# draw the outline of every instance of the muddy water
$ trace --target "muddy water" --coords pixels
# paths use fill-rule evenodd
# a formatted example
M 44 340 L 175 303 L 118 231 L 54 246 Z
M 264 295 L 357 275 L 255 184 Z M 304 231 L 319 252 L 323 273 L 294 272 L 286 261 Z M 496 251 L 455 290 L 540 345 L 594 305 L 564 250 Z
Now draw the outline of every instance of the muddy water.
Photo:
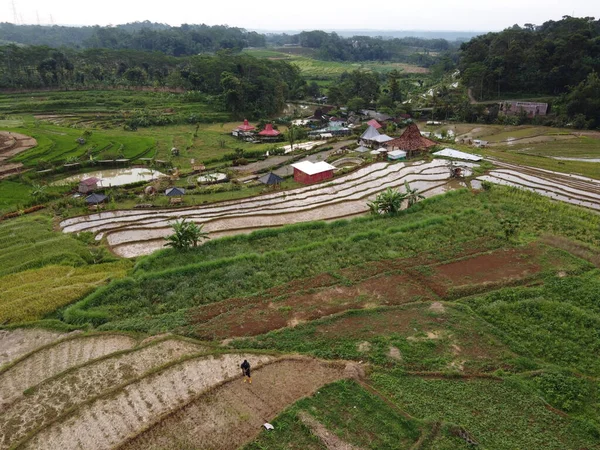
M 120 186 L 145 181 L 150 181 L 166 175 L 156 170 L 152 171 L 146 168 L 122 168 L 120 169 L 110 169 L 91 172 L 76 175 L 54 182 L 53 185 L 64 185 L 80 181 L 84 179 L 93 177 L 101 180 L 97 185 L 103 187 Z

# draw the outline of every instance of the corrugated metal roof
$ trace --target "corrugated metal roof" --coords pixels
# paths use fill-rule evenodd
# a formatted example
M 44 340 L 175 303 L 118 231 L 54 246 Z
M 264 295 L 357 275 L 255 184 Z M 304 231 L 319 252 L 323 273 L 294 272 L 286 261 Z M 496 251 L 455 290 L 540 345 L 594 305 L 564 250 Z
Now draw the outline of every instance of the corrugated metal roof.
M 324 161 L 322 161 L 315 163 L 306 160 L 298 163 L 292 164 L 291 166 L 300 171 L 309 175 L 313 175 L 335 169 L 334 166 Z

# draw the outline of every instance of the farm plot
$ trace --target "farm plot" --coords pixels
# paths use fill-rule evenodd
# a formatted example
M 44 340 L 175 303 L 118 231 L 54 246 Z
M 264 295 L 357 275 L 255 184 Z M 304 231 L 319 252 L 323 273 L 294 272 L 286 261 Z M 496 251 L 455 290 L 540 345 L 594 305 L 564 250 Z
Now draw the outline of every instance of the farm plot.
M 8 160 L 19 154 L 36 146 L 37 146 L 37 141 L 32 137 L 18 133 L 0 131 L 0 179 L 10 176 L 21 171 L 23 166 L 22 164 L 18 163 L 9 164 Z
M 260 336 L 235 341 L 233 345 L 242 347 L 273 348 L 283 351 L 296 351 L 320 357 L 356 360 L 366 360 L 379 365 L 396 365 L 412 371 L 445 371 L 450 370 L 467 373 L 493 371 L 505 365 L 505 360 L 512 356 L 505 345 L 494 336 L 490 327 L 483 320 L 470 316 L 459 306 L 444 302 L 427 301 L 386 308 L 356 310 L 273 332 Z
M 520 166 L 502 162 L 494 161 L 498 168 L 485 175 L 478 177 L 477 180 L 516 187 L 534 192 L 549 198 L 579 206 L 600 210 L 600 181 L 576 175 L 565 174 L 532 167 Z
M 128 382 L 156 368 L 185 356 L 201 352 L 207 348 L 190 342 L 176 339 L 167 339 L 160 341 L 155 341 L 146 346 L 114 354 L 89 363 L 44 381 L 25 397 L 13 404 L 0 418 L 0 449 L 8 448 L 36 429 L 44 426 L 72 409 L 93 398 L 120 385 Z
M 110 449 L 122 443 L 130 436 L 139 433 L 164 415 L 172 412 L 201 393 L 239 375 L 239 363 L 245 359 L 251 360 L 255 366 L 271 361 L 274 357 L 267 355 L 236 353 L 191 358 L 167 367 L 140 379 L 90 403 L 81 406 L 68 417 L 41 430 L 29 440 L 23 444 L 23 448 L 48 449 L 62 448 Z
M 129 349 L 135 346 L 137 340 L 125 335 L 105 334 L 84 336 L 63 341 L 39 349 L 8 366 L 0 374 L 0 412 L 5 409 L 13 402 L 21 397 L 25 389 L 32 387 L 46 379 L 60 373 L 69 368 L 118 351 Z
M 306 396 L 313 394 L 322 386 L 344 377 L 344 364 L 326 363 L 304 358 L 280 360 L 264 366 L 254 371 L 252 385 L 247 385 L 238 380 L 228 382 L 207 394 L 198 397 L 161 421 L 120 448 L 124 450 L 142 449 L 185 448 L 196 448 L 221 450 L 234 449 L 254 438 L 259 434 L 262 424 L 273 419 L 286 407 Z
M 164 237 L 171 233 L 170 223 L 175 219 L 186 218 L 205 225 L 205 229 L 214 237 L 236 233 L 241 233 L 264 227 L 277 226 L 302 221 L 325 220 L 362 214 L 368 211 L 366 202 L 387 187 L 402 187 L 405 181 L 428 197 L 452 187 L 440 189 L 448 183 L 449 173 L 443 160 L 411 165 L 378 163 L 326 184 L 267 195 L 252 199 L 223 203 L 212 206 L 174 210 L 160 210 L 148 212 L 130 211 L 109 212 L 73 218 L 62 222 L 63 232 L 91 231 L 107 238 L 109 244 L 118 255 L 129 257 L 147 254 L 164 246 Z
M 10 363 L 37 348 L 50 344 L 68 336 L 68 334 L 44 329 L 28 329 L 5 330 L 0 330 L 0 369 L 4 365 Z

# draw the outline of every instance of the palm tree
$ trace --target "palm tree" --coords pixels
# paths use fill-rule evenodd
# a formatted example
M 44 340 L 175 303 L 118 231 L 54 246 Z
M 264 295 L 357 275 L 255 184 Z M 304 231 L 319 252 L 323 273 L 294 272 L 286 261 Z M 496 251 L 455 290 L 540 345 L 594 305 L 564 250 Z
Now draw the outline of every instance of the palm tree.
M 377 195 L 376 199 L 372 202 L 368 203 L 369 208 L 372 214 L 379 215 L 396 215 L 402 208 L 403 201 L 406 197 L 406 194 L 399 191 L 389 188 Z
M 411 189 L 409 184 L 408 181 L 405 181 L 404 186 L 406 191 L 405 196 L 407 200 L 409 209 L 412 206 L 420 200 L 426 198 L 416 189 Z

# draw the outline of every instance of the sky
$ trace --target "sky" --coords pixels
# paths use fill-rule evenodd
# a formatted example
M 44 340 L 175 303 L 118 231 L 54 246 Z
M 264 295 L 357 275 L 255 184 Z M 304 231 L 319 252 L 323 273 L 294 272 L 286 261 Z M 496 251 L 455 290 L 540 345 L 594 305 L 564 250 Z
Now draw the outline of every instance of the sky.
M 351 0 L 326 1 L 322 0 L 281 1 L 249 0 L 174 0 L 162 1 L 108 0 L 94 1 L 68 0 L 0 0 L 0 22 L 22 23 L 29 24 L 90 25 L 106 25 L 148 20 L 177 26 L 183 23 L 193 24 L 224 25 L 263 30 L 362 29 L 376 30 L 495 31 L 517 24 L 522 25 L 526 23 L 540 24 L 548 20 L 559 20 L 563 15 L 600 17 L 600 8 L 596 0 L 504 0 L 500 1 L 478 0 L 379 1 Z

